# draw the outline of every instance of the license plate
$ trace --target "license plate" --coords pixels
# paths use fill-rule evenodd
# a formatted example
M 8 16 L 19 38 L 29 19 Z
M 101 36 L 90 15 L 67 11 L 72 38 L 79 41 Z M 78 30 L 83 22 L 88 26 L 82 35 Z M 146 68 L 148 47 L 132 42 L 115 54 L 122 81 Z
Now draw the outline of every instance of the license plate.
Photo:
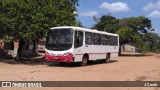
M 56 56 L 54 59 L 58 59 Z

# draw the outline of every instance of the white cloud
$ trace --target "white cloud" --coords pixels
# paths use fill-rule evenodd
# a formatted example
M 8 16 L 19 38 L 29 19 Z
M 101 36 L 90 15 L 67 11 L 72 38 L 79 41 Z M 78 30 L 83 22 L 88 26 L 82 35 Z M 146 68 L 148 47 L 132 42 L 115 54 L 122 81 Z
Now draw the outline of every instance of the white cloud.
M 98 15 L 98 12 L 96 11 L 89 11 L 87 12 L 83 12 L 79 13 L 80 16 L 84 16 L 91 17 Z
M 157 2 L 157 8 L 160 9 L 160 0 Z
M 155 7 L 153 3 L 151 3 L 153 2 L 149 3 L 141 9 L 144 11 L 147 11 L 154 10 Z
M 159 0 L 155 3 L 153 3 L 151 2 L 145 5 L 142 9 L 144 11 L 151 11 L 160 10 L 160 0 Z
M 149 17 L 160 18 L 160 11 L 154 11 L 148 15 L 151 16 Z
M 123 12 L 127 12 L 131 10 L 130 9 L 129 6 L 125 3 L 121 2 L 111 3 L 111 4 L 107 2 L 104 2 L 98 7 L 106 9 L 113 13 Z
M 154 27 L 154 32 L 160 35 L 160 27 Z

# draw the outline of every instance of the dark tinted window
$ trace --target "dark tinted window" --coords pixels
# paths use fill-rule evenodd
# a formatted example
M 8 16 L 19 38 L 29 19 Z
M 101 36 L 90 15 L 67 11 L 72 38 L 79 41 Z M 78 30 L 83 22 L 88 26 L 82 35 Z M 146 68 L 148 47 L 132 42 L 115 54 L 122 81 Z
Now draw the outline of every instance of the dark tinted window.
M 74 47 L 77 48 L 82 46 L 83 44 L 83 32 L 81 31 L 75 31 L 75 36 Z
M 118 43 L 118 38 L 119 37 L 115 36 L 115 44 L 117 47 Z
M 85 32 L 85 44 L 90 45 L 92 45 L 92 33 L 88 32 Z
M 109 41 L 109 36 L 107 35 L 102 35 L 102 45 L 108 45 Z
M 96 45 L 101 45 L 101 35 L 99 34 L 94 33 L 93 36 L 93 44 Z
M 72 46 L 73 34 L 73 30 L 71 29 L 55 29 L 50 31 L 49 31 L 47 35 L 46 44 L 46 48 L 50 50 L 57 51 L 61 51 L 70 49 Z
M 116 36 L 108 36 L 110 37 L 109 40 L 109 45 L 112 46 L 117 46 L 118 44 L 118 37 Z

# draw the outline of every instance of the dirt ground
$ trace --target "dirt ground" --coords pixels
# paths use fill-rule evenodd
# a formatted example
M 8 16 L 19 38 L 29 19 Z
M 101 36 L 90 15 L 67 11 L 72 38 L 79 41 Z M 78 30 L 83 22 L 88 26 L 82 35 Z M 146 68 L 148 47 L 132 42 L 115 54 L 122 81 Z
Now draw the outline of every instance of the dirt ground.
M 93 62 L 91 63 L 87 66 L 83 67 L 81 67 L 76 64 L 69 64 L 65 65 L 55 64 L 49 64 L 45 62 L 43 58 L 36 58 L 29 60 L 25 59 L 22 61 L 4 60 L 0 59 L 0 81 L 160 81 L 160 56 L 155 54 L 150 53 L 145 55 L 137 53 L 123 53 L 123 56 L 118 57 L 116 58 L 112 58 L 110 63 Z M 160 90 L 160 88 L 154 87 L 155 88 L 133 87 L 131 88 L 127 87 L 121 88 L 123 87 L 101 87 L 97 88 L 89 87 L 55 87 L 54 90 L 75 90 L 73 89 L 80 90 L 80 89 L 87 90 L 120 90 Z M 40 90 L 44 90 L 42 89 L 48 90 L 52 88 L 29 88 L 27 89 Z M 0 88 L 1 89 L 5 90 L 12 89 L 18 90 L 22 88 Z M 28 88 L 24 88 L 22 89 L 26 89 Z

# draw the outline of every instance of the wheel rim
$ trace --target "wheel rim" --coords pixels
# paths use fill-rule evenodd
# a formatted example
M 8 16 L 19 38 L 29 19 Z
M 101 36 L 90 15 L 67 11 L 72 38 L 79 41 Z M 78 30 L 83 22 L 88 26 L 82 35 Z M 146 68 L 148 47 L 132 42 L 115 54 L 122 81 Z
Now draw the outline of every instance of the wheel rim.
M 106 57 L 106 62 L 110 62 L 110 56 L 108 54 Z
M 88 65 L 87 64 L 87 58 L 83 58 L 82 61 L 82 66 Z

